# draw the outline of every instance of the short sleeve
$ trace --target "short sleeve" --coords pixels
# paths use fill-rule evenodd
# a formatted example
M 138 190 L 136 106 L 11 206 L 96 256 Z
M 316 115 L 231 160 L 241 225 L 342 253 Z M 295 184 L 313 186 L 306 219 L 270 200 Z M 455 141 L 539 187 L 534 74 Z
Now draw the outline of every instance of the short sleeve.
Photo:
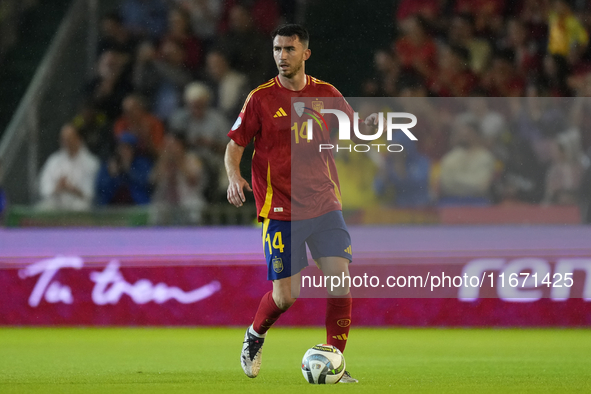
M 261 129 L 258 113 L 256 106 L 257 101 L 252 92 L 247 98 L 243 107 L 239 115 L 228 134 L 229 137 L 239 145 L 244 147 L 250 143 L 250 142 Z
M 345 113 L 352 122 L 354 118 L 354 111 L 350 105 L 340 92 L 339 90 L 330 84 L 331 92 L 334 98 L 334 108 L 335 108 Z M 331 128 L 338 128 L 338 121 L 335 117 L 331 117 L 331 122 L 334 124 L 331 124 Z

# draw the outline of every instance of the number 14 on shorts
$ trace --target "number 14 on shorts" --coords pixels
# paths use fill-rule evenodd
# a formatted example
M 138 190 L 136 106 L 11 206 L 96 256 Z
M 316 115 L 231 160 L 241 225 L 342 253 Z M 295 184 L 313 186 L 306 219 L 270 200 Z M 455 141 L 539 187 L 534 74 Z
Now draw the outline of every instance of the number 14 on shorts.
M 280 254 L 284 252 L 284 245 L 282 239 L 282 235 L 280 231 L 279 231 L 274 234 L 272 242 L 271 240 L 271 236 L 268 232 L 265 240 L 265 244 L 268 245 L 269 250 L 269 254 L 272 255 L 273 253 L 272 249 L 275 248 L 273 249 L 279 250 Z

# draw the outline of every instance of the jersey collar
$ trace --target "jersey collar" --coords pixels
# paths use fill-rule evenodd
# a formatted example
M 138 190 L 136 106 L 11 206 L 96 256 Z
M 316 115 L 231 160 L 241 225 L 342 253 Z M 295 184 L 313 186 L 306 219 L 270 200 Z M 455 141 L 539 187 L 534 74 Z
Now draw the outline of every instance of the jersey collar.
M 280 81 L 278 76 L 275 77 L 275 80 L 279 87 L 287 90 L 294 93 L 298 93 L 304 91 L 311 83 L 311 77 L 308 75 L 306 75 L 306 85 L 301 90 L 295 91 L 289 89 L 283 86 Z

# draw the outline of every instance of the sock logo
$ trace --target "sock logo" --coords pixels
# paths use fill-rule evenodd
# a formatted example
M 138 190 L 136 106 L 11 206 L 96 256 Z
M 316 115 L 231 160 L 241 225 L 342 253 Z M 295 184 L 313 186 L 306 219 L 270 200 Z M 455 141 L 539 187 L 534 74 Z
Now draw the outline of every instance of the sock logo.
M 261 327 L 264 328 L 270 328 L 273 324 L 276 321 L 272 319 L 265 319 L 265 323 L 270 323 L 267 325 L 261 324 Z
M 344 333 L 339 335 L 333 336 L 332 337 L 332 338 L 340 340 L 347 340 L 348 338 L 346 334 L 347 333 Z
M 341 319 L 336 322 L 339 327 L 347 327 L 351 324 L 351 320 L 349 319 Z

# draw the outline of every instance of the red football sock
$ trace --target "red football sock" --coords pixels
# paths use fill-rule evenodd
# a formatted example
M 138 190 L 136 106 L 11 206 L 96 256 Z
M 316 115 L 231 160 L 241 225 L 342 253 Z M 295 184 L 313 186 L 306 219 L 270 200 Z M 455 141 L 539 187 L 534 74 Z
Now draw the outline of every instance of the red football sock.
M 272 296 L 272 291 L 268 291 L 262 298 L 255 316 L 253 327 L 254 331 L 261 335 L 265 334 L 268 330 L 271 327 L 284 311 L 278 308 Z
M 352 300 L 350 293 L 346 297 L 340 298 L 328 298 L 327 300 L 326 321 L 327 343 L 336 347 L 342 352 L 344 352 L 348 337 L 351 322 Z

